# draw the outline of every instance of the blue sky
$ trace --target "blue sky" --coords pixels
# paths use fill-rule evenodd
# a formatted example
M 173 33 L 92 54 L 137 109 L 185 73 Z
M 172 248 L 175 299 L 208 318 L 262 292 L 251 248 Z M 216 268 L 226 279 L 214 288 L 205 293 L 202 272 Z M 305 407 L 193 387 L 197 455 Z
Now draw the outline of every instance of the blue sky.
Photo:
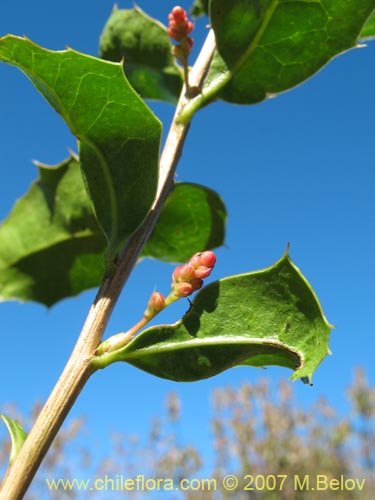
M 216 190 L 225 200 L 229 214 L 225 247 L 217 250 L 218 262 L 213 279 L 269 266 L 283 254 L 287 243 L 291 244 L 291 256 L 316 290 L 328 320 L 337 326 L 331 335 L 330 346 L 333 354 L 324 361 L 315 374 L 312 388 L 297 382 L 294 387 L 301 404 L 307 404 L 323 395 L 343 412 L 347 409 L 345 389 L 352 379 L 354 366 L 363 366 L 371 383 L 375 384 L 374 337 L 375 286 L 373 260 L 375 246 L 374 225 L 375 219 L 374 120 L 375 43 L 366 48 L 351 51 L 336 59 L 306 83 L 276 98 L 252 107 L 240 107 L 218 102 L 203 110 L 194 118 L 178 171 L 178 180 L 202 183 Z M 230 384 L 237 386 L 243 381 L 255 381 L 265 373 L 261 370 L 237 367 L 205 382 L 179 384 L 155 378 L 127 365 L 117 365 L 95 375 L 85 388 L 72 412 L 73 416 L 86 414 L 91 434 L 99 436 L 104 448 L 108 429 L 117 429 L 129 434 L 145 432 L 152 417 L 162 413 L 167 393 L 175 390 L 181 395 L 184 418 L 180 431 L 182 440 L 208 446 L 209 435 L 210 395 L 214 388 Z M 26 413 L 36 401 L 47 397 L 73 346 L 95 293 L 90 290 L 78 297 L 62 301 L 50 310 L 37 304 L 0 303 L 2 359 L 0 366 L 0 402 L 14 401 Z M 0 103 L 1 123 L 0 162 L 2 177 L 0 188 L 0 219 L 7 215 L 16 199 L 24 194 L 36 176 L 33 158 L 48 164 L 58 163 L 66 157 L 68 148 L 76 150 L 75 140 L 62 121 L 17 69 L 0 64 Z M 41 0 L 12 2 L 4 0 L 0 8 L 0 34 L 24 35 L 50 49 L 60 50 L 68 45 L 77 50 L 97 55 L 99 34 L 112 8 L 112 1 L 71 1 L 51 5 Z M 155 288 L 168 293 L 172 266 L 152 261 L 144 261 L 138 266 L 123 293 L 108 327 L 106 336 L 122 331 L 139 319 L 150 293 Z M 174 1 L 139 0 L 140 7 L 164 22 Z M 153 102 L 152 107 L 167 129 L 173 112 L 173 106 Z M 184 302 L 162 313 L 161 321 L 176 321 L 188 306 Z M 276 386 L 278 378 L 291 375 L 286 369 L 269 368 L 266 372 Z M 195 55 L 206 30 L 202 20 L 196 34 Z M 120 1 L 120 8 L 132 7 L 131 1 Z

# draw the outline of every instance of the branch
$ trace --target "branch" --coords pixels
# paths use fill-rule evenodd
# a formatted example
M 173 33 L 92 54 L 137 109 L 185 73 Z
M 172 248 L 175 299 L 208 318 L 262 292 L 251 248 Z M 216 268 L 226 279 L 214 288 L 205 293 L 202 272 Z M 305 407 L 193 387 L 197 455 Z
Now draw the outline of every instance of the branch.
M 105 277 L 87 317 L 79 337 L 65 368 L 37 419 L 17 457 L 7 472 L 0 491 L 0 500 L 19 500 L 24 496 L 46 453 L 83 387 L 93 371 L 90 361 L 101 340 L 109 319 L 120 294 L 135 265 L 145 243 L 149 238 L 172 187 L 174 174 L 183 146 L 189 126 L 190 120 L 179 122 L 178 118 L 182 109 L 189 101 L 183 89 L 160 160 L 158 188 L 152 209 L 139 229 L 132 236 L 116 262 L 114 274 L 110 277 Z M 209 66 L 215 49 L 214 35 L 210 31 L 200 54 L 189 76 L 190 84 L 200 88 Z

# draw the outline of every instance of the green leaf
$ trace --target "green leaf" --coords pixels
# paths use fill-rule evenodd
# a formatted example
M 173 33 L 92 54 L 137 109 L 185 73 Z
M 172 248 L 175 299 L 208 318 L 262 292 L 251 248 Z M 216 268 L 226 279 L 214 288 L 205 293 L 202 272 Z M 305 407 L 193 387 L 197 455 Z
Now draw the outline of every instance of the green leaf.
M 375 38 L 375 11 L 374 11 L 367 21 L 361 33 L 360 38 L 363 39 L 370 39 Z
M 100 57 L 112 61 L 118 62 L 124 59 L 124 70 L 129 81 L 135 89 L 144 99 L 155 99 L 176 103 L 182 88 L 182 75 L 171 53 L 172 46 L 165 26 L 148 16 L 140 8 L 136 7 L 129 10 L 122 10 L 114 9 L 105 26 L 100 38 Z
M 276 264 L 265 270 L 229 277 L 210 284 L 199 292 L 190 308 L 180 321 L 172 325 L 155 326 L 144 331 L 125 347 L 96 359 L 96 367 L 103 367 L 115 361 L 124 361 L 157 376 L 178 381 L 193 381 L 208 378 L 234 366 L 243 365 L 253 366 L 278 365 L 295 370 L 291 378 L 310 382 L 315 369 L 329 352 L 328 345 L 330 326 L 326 320 L 314 291 L 286 253 Z
M 0 227 L 0 300 L 10 300 L 14 299 L 39 302 L 49 306 L 64 298 L 77 295 L 83 291 L 100 285 L 104 271 L 103 257 L 106 241 L 95 216 L 83 182 L 77 159 L 72 157 L 54 167 L 38 164 L 39 178 L 16 204 L 8 217 Z M 182 262 L 187 260 L 197 251 L 223 245 L 225 230 L 226 210 L 221 198 L 213 191 L 202 186 L 186 183 L 177 183 L 168 198 L 152 234 L 143 251 L 143 256 L 170 262 Z
M 176 183 L 172 192 L 169 196 L 152 234 L 143 251 L 143 256 L 151 257 L 168 262 L 185 262 L 196 252 L 221 246 L 224 242 L 225 234 L 226 210 L 224 203 L 217 193 L 203 186 L 189 183 Z
M 208 13 L 209 0 L 195 0 L 190 11 L 193 16 L 198 17 L 199 17 Z
M 108 259 L 113 257 L 121 244 L 138 228 L 150 209 L 156 192 L 161 124 L 126 80 L 121 65 L 82 54 L 70 49 L 59 52 L 49 51 L 24 38 L 6 36 L 0 40 L 0 60 L 16 66 L 24 72 L 48 101 L 64 119 L 80 142 L 80 160 L 86 183 L 98 219 L 108 240 Z
M 15 459 L 25 440 L 26 440 L 27 434 L 22 427 L 19 422 L 6 416 L 1 414 L 0 416 L 3 420 L 9 432 L 11 439 L 11 450 L 9 460 L 10 465 Z
M 78 161 L 73 157 L 52 168 L 39 164 L 39 178 L 24 197 L 17 201 L 12 211 L 0 228 L 0 296 L 2 300 L 15 299 L 40 302 L 48 306 L 68 296 L 75 295 L 86 289 L 96 286 L 100 283 L 104 272 L 103 253 L 106 246 L 106 241 L 94 215 L 91 203 L 85 190 Z
M 274 95 L 292 88 L 309 78 L 335 56 L 355 46 L 363 25 L 375 6 L 375 0 L 310 0 L 306 1 L 294 0 L 210 0 L 210 16 L 217 43 L 217 51 L 210 68 L 202 93 L 185 108 L 186 117 L 208 101 L 218 98 L 231 102 L 242 104 L 254 104 Z

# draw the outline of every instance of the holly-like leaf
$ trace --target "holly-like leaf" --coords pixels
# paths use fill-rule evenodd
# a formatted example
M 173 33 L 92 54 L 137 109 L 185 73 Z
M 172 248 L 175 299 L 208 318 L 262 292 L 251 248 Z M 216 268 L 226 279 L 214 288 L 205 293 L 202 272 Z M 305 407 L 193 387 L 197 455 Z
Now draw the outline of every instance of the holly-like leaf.
M 360 38 L 364 40 L 371 39 L 375 38 L 375 11 L 374 11 L 367 21 L 361 33 Z
M 26 440 L 27 434 L 22 427 L 19 422 L 4 415 L 0 415 L 6 426 L 9 432 L 11 439 L 11 450 L 9 460 L 10 465 L 14 461 L 25 440 Z
M 38 163 L 39 179 L 31 185 L 29 192 L 19 199 L 10 214 L 0 227 L 0 300 L 14 299 L 39 302 L 49 306 L 66 297 L 74 296 L 83 291 L 100 285 L 104 271 L 103 257 L 106 246 L 106 241 L 92 209 L 92 205 L 85 189 L 77 158 L 71 157 L 57 166 L 51 167 Z M 203 249 L 214 248 L 223 244 L 225 230 L 226 210 L 221 198 L 213 191 L 202 186 L 186 183 L 177 183 L 167 200 L 152 234 L 142 255 L 170 262 L 181 262 L 187 260 L 195 252 Z
M 287 0 L 210 0 L 210 20 L 216 37 L 217 49 L 201 94 L 185 108 L 186 116 L 209 101 L 219 98 L 231 102 L 242 104 L 254 104 L 274 95 L 292 88 L 309 78 L 335 56 L 355 46 L 364 24 L 375 7 L 375 0 L 315 0 L 311 1 Z
M 165 26 L 145 14 L 138 6 L 132 9 L 124 10 L 114 9 L 107 22 L 100 37 L 100 57 L 112 61 L 118 62 L 123 60 L 125 74 L 134 88 L 143 98 L 161 100 L 176 103 L 182 87 L 182 75 L 171 53 L 172 46 Z
M 226 210 L 224 203 L 217 193 L 203 186 L 189 183 L 176 183 L 172 192 L 169 196 L 152 234 L 143 251 L 143 255 L 170 262 L 185 262 L 196 252 L 221 246 L 224 242 L 225 234 Z
M 139 335 L 125 347 L 96 359 L 94 363 L 99 368 L 116 361 L 124 361 L 157 376 L 178 381 L 193 381 L 211 377 L 226 369 L 240 365 L 256 366 L 277 365 L 295 370 L 291 378 L 310 382 L 315 369 L 329 352 L 328 343 L 331 326 L 326 321 L 318 300 L 310 285 L 286 253 L 276 264 L 265 270 L 229 277 L 210 284 L 199 292 L 185 316 L 175 324 L 151 327 Z
M 0 60 L 15 66 L 24 72 L 47 100 L 64 119 L 80 143 L 80 160 L 89 193 L 98 219 L 108 240 L 108 259 L 112 258 L 122 243 L 138 228 L 150 209 L 156 192 L 161 124 L 126 80 L 121 65 L 82 54 L 70 49 L 59 52 L 49 51 L 24 38 L 7 36 L 0 39 Z
M 48 306 L 68 296 L 75 295 L 86 289 L 97 286 L 101 281 L 104 272 L 103 255 L 106 245 L 105 238 L 94 215 L 91 203 L 85 190 L 78 161 L 73 157 L 52 168 L 39 164 L 39 178 L 24 197 L 17 201 L 11 213 L 0 227 L 0 296 L 2 300 L 16 299 L 40 302 Z

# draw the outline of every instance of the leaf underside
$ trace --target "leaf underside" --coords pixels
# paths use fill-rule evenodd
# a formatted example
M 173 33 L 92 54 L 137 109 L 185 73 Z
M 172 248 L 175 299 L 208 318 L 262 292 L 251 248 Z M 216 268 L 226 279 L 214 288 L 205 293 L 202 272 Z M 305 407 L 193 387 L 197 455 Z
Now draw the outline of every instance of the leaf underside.
M 92 205 L 85 190 L 78 161 L 72 157 L 54 167 L 38 164 L 39 179 L 33 183 L 26 195 L 17 201 L 12 211 L 0 228 L 0 296 L 2 300 L 16 299 L 39 302 L 49 306 L 66 297 L 75 295 L 100 283 L 104 272 L 103 255 L 106 245 L 106 241 L 92 210 Z
M 142 255 L 169 262 L 185 262 L 196 252 L 215 248 L 223 245 L 225 237 L 226 209 L 222 200 L 215 191 L 200 185 L 188 183 L 176 183 L 164 206 L 163 210 L 151 235 L 143 250 Z
M 28 192 L 17 202 L 9 215 L 0 227 L 0 300 L 18 300 L 39 302 L 49 306 L 67 297 L 74 296 L 86 290 L 100 285 L 104 271 L 103 257 L 106 246 L 106 241 L 95 216 L 83 182 L 78 160 L 72 157 L 54 167 L 38 164 L 39 179 L 33 183 Z M 158 221 L 142 255 L 170 262 L 183 262 L 197 251 L 222 245 L 224 240 L 226 212 L 223 202 L 216 193 L 202 186 L 186 183 L 178 183 L 168 198 Z
M 125 74 L 136 91 L 145 99 L 163 100 L 175 104 L 182 89 L 182 77 L 180 69 L 176 65 L 175 60 L 171 53 L 172 46 L 165 26 L 148 16 L 140 8 L 136 7 L 128 10 L 114 9 L 109 18 L 100 37 L 100 57 L 112 61 L 119 62 L 123 60 Z
M 364 40 L 372 39 L 375 38 L 375 11 L 374 11 L 367 21 L 361 33 L 360 38 Z
M 120 246 L 139 226 L 149 211 L 156 193 L 161 124 L 126 80 L 121 65 L 109 62 L 70 50 L 55 52 L 42 48 L 27 39 L 8 35 L 0 40 L 0 60 L 15 66 L 22 70 L 47 100 L 63 118 L 79 141 L 80 149 L 80 161 L 89 194 L 93 203 L 95 212 L 108 241 L 108 255 L 112 258 Z
M 243 104 L 254 104 L 274 95 L 292 88 L 309 78 L 335 56 L 355 46 L 364 24 L 375 7 L 375 0 L 312 0 L 306 1 L 290 0 L 210 0 L 210 20 L 215 33 L 218 50 L 213 60 L 203 93 L 212 99 L 218 97 L 226 101 Z
M 199 292 L 185 316 L 176 324 L 156 326 L 145 330 L 123 349 L 106 355 L 110 362 L 124 361 L 157 376 L 177 381 L 195 381 L 213 376 L 229 368 L 241 365 L 255 366 L 278 365 L 295 370 L 291 378 L 310 382 L 315 369 L 329 352 L 328 343 L 331 326 L 326 321 L 317 298 L 308 282 L 286 254 L 273 266 L 264 270 L 225 278 L 209 285 Z

